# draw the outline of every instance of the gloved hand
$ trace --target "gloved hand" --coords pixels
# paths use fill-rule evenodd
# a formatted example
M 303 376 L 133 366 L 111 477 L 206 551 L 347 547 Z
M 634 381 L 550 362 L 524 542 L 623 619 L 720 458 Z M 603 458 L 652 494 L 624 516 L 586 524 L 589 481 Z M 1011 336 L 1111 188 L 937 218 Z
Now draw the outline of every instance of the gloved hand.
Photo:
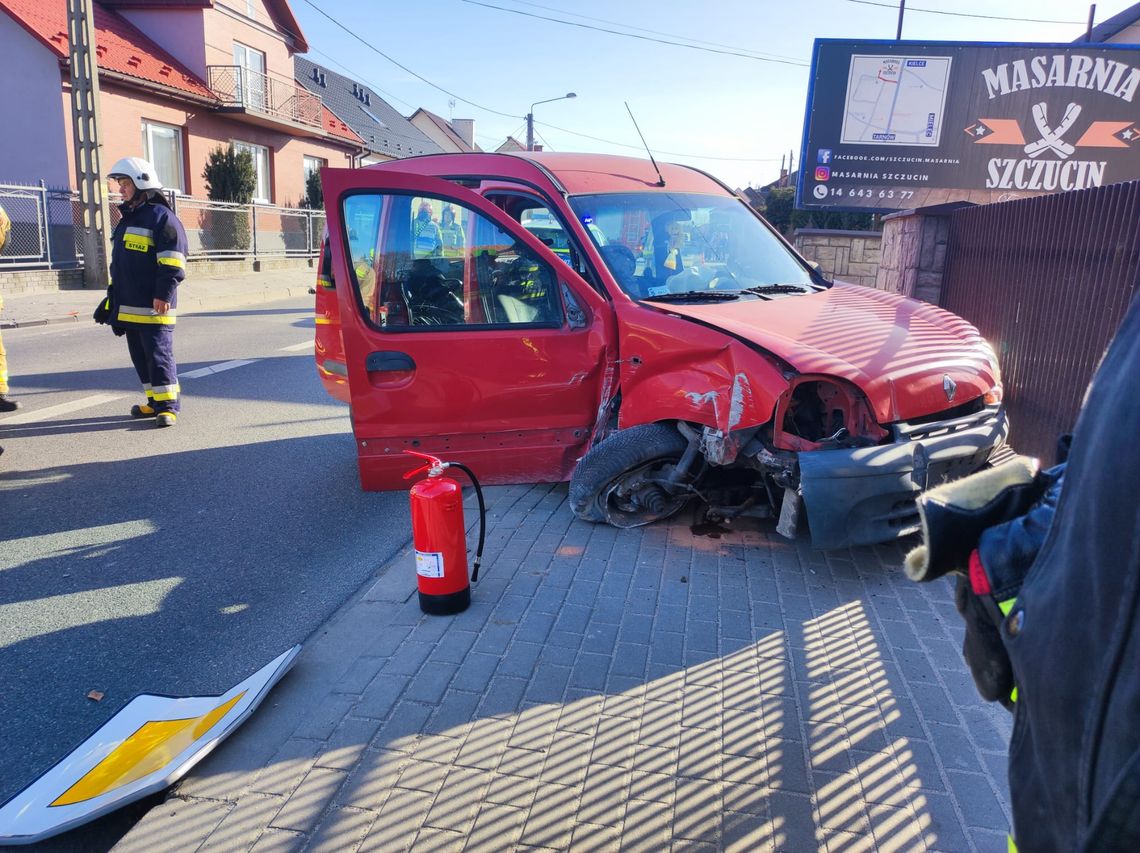
M 105 296 L 98 304 L 93 314 L 94 321 L 98 324 L 104 324 L 108 323 L 111 315 L 112 295 L 112 285 L 109 285 Z
M 976 550 L 969 555 L 967 576 L 958 578 L 954 601 L 966 624 L 963 653 L 980 695 L 987 701 L 999 701 L 1009 710 L 1013 707 L 1014 673 L 1002 639 L 1001 628 L 1011 611 L 1023 581 L 1045 540 L 1060 496 L 1065 468 L 1062 464 L 1038 475 L 1037 481 L 1046 487 L 1044 492 L 1025 514 L 983 531 Z
M 1001 603 L 1015 598 L 1048 533 L 1060 497 L 1066 464 L 1061 464 L 1040 473 L 1036 481 L 1043 489 L 1043 493 L 1024 514 L 1004 523 L 988 528 L 981 534 L 977 546 L 978 565 L 970 564 L 970 577 L 976 591 L 991 594 L 996 602 Z M 980 571 L 984 573 L 984 581 L 976 575 Z
M 1038 462 L 1030 457 L 1019 456 L 1000 465 L 942 485 L 923 493 L 916 501 L 921 521 L 924 544 L 915 548 L 906 556 L 904 566 L 907 576 L 916 581 L 930 581 L 953 571 L 966 573 L 969 556 L 985 529 L 1024 514 L 1046 487 L 1038 482 Z

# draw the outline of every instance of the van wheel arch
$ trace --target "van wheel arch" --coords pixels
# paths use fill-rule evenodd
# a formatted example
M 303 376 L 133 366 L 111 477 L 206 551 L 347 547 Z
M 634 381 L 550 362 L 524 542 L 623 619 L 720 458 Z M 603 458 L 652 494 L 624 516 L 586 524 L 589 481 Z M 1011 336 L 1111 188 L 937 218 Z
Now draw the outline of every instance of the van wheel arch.
M 582 520 L 596 523 L 608 522 L 618 527 L 640 526 L 672 516 L 687 503 L 691 495 L 686 491 L 672 495 L 650 481 L 670 474 L 688 447 L 688 441 L 672 423 L 655 423 L 635 426 L 611 434 L 588 451 L 577 464 L 570 481 L 569 498 L 572 511 Z

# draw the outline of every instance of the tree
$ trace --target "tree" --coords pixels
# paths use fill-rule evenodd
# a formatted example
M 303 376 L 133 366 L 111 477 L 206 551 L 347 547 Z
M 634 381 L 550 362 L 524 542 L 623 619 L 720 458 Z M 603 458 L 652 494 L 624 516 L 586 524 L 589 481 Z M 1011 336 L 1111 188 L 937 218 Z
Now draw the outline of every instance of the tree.
M 257 181 L 253 158 L 248 150 L 237 151 L 232 143 L 227 147 L 219 146 L 210 152 L 203 176 L 206 182 L 207 194 L 210 200 L 246 205 L 252 203 Z M 248 210 L 240 209 L 211 211 L 209 232 L 211 248 L 218 250 L 248 250 L 251 241 L 250 218 Z
M 304 206 L 311 209 L 318 209 L 323 208 L 323 192 L 321 183 L 319 170 L 315 169 L 307 173 L 305 184 L 305 197 L 303 201 Z
M 206 182 L 208 199 L 212 200 L 244 204 L 251 204 L 256 187 L 256 172 L 252 155 L 248 150 L 237 151 L 232 143 L 226 148 L 219 146 L 209 153 L 208 160 L 203 176 Z

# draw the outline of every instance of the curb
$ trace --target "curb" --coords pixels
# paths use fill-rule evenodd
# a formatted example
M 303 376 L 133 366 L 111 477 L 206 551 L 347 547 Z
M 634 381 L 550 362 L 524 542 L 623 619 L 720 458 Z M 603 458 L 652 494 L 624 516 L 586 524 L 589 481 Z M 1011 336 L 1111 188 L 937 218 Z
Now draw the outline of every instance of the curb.
M 62 316 L 56 316 L 32 320 L 28 320 L 0 321 L 0 330 L 34 327 L 69 322 L 79 322 L 79 317 L 78 312 Z

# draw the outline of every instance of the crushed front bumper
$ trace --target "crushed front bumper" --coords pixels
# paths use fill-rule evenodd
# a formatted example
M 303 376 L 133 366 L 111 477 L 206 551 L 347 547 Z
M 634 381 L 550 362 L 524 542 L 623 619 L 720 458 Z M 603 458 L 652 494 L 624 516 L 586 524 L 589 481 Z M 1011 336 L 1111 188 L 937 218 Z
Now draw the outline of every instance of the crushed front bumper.
M 967 417 L 918 425 L 895 425 L 893 444 L 850 450 L 827 450 L 804 452 L 798 455 L 801 492 L 813 547 L 827 549 L 883 542 L 918 531 L 920 524 L 914 498 L 926 489 L 971 473 L 981 468 L 1007 438 L 1009 427 L 1004 407 L 997 403 Z

